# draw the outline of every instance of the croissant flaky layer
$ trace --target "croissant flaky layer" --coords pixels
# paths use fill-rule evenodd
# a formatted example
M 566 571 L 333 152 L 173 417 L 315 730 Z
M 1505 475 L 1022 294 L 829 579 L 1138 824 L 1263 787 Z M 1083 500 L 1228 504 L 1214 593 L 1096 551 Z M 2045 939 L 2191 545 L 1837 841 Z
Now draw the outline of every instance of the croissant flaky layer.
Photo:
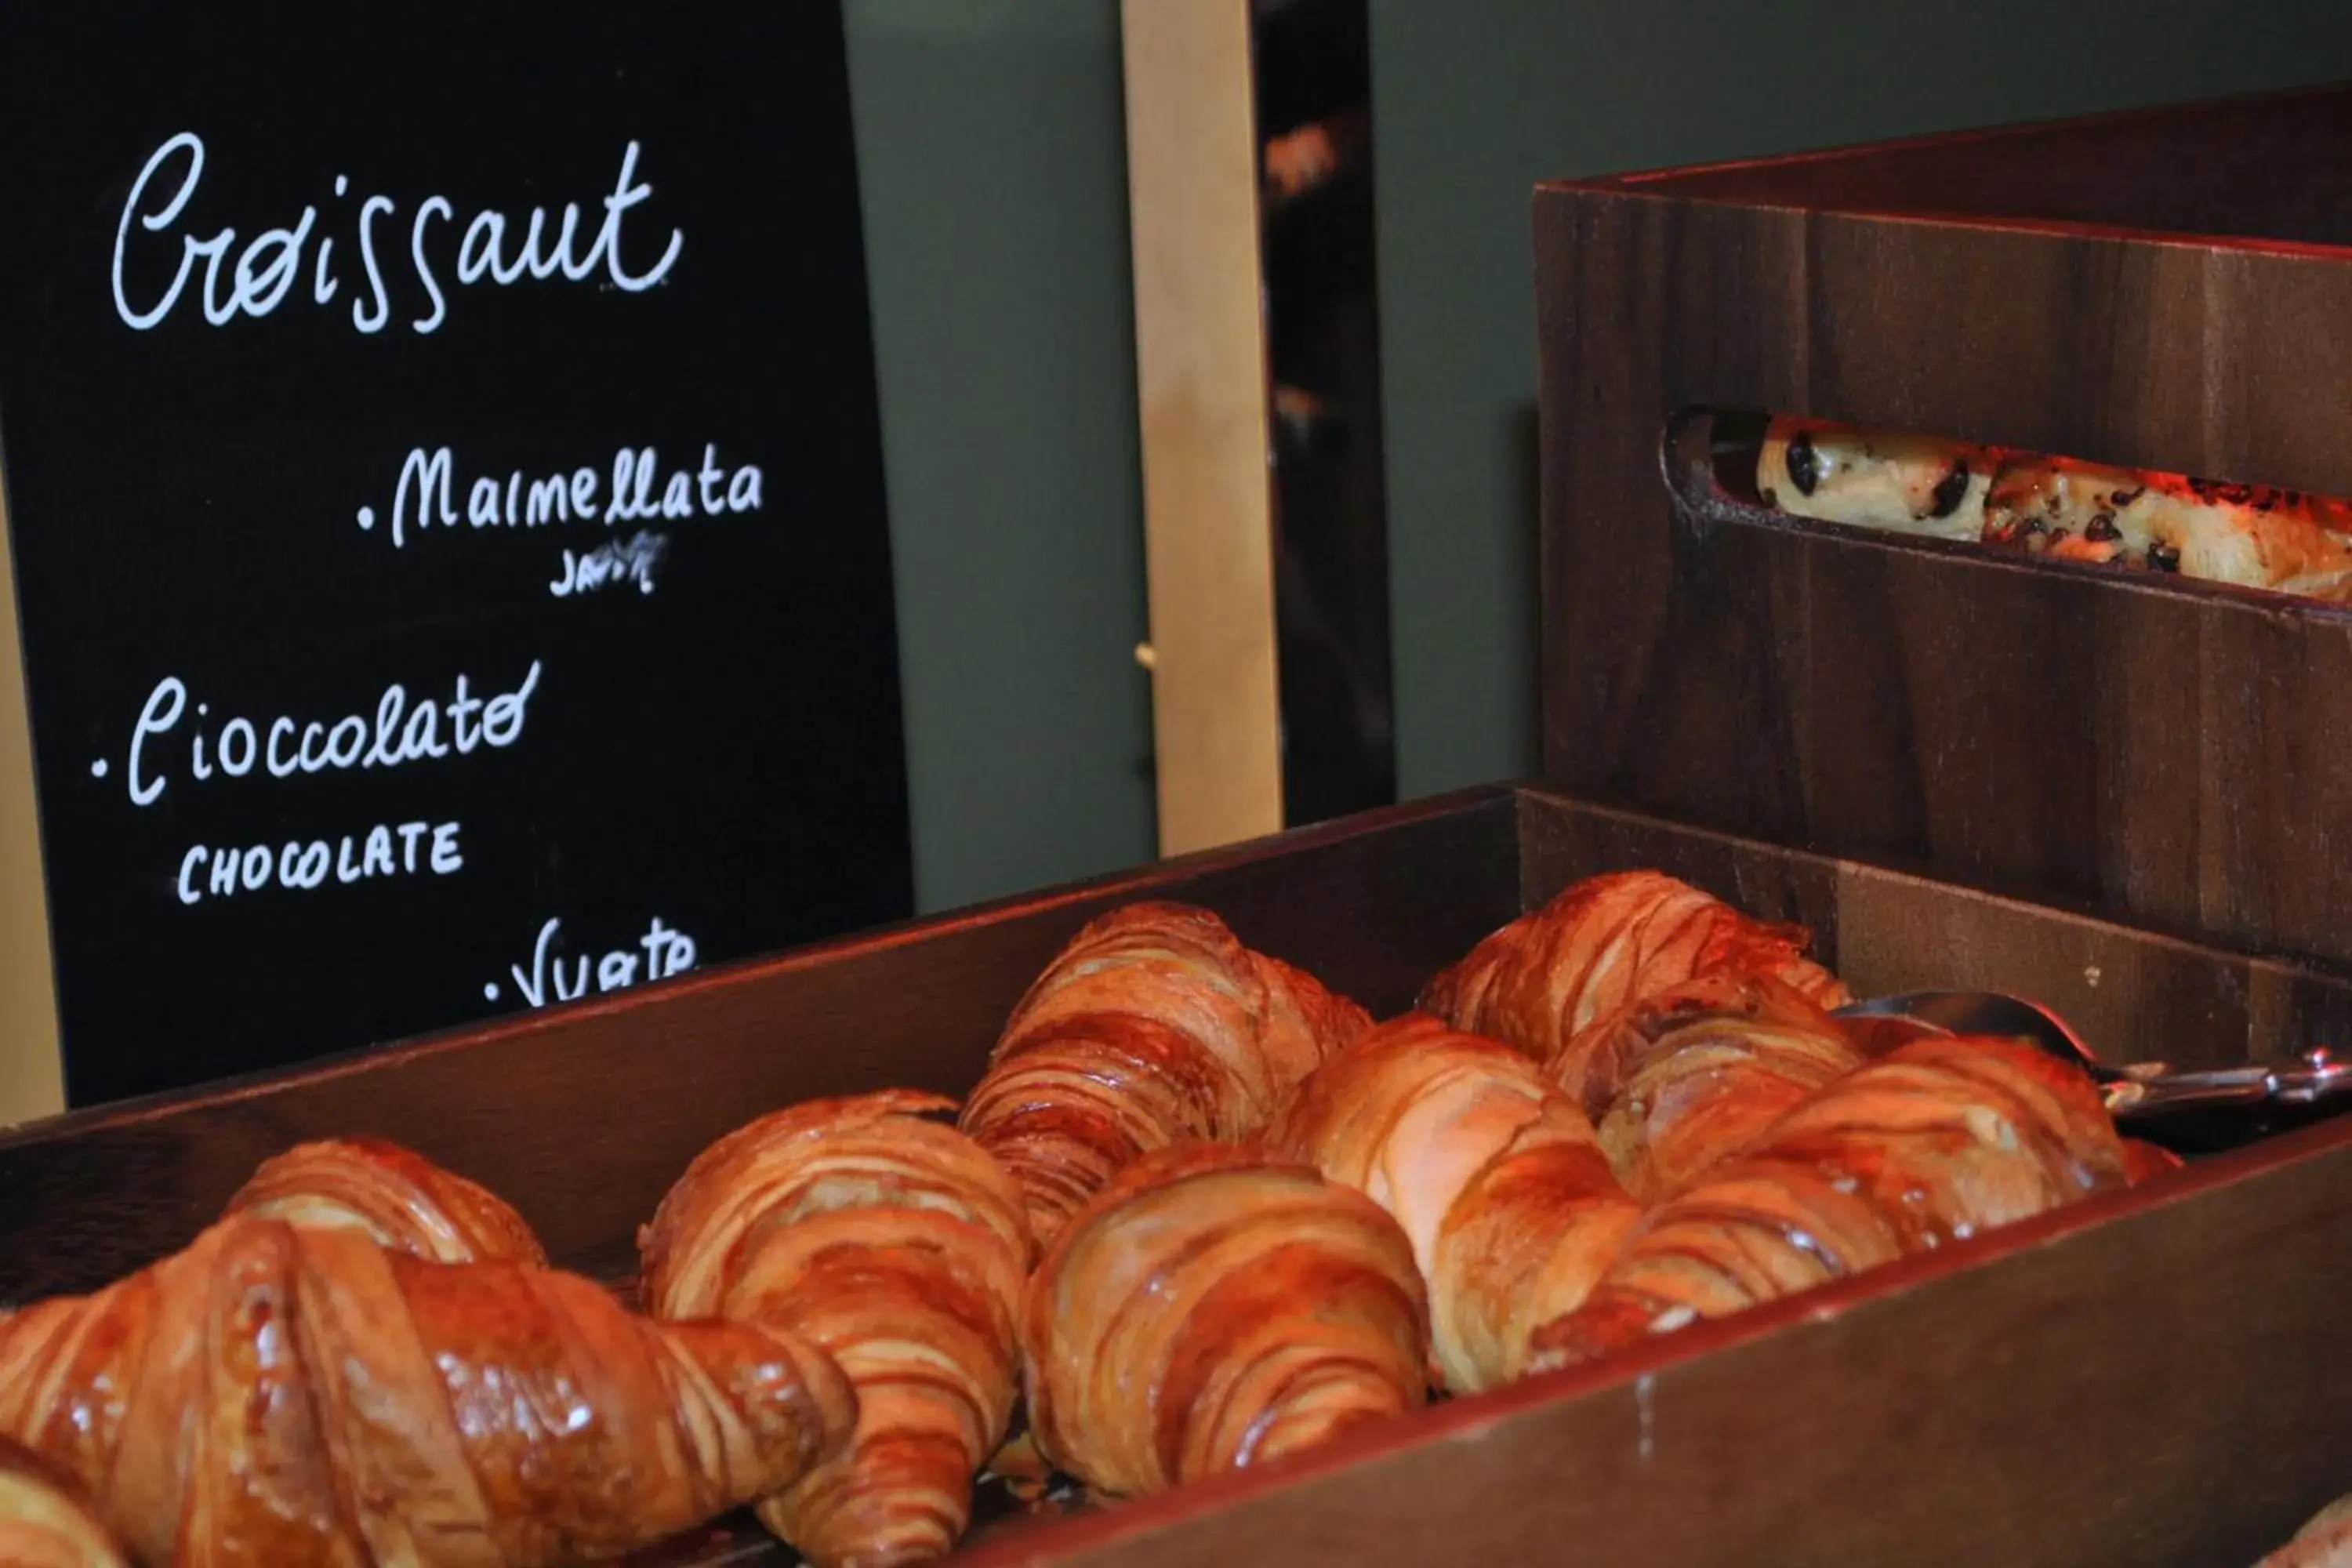
M 761 1119 L 715 1143 L 688 1170 L 641 1237 L 647 1301 L 662 1315 L 722 1315 L 804 1336 L 835 1358 L 856 1389 L 861 1414 L 849 1447 L 761 1507 L 761 1520 L 818 1565 L 905 1563 L 945 1555 L 970 1522 L 972 1477 L 1005 1432 L 1019 1384 L 1015 1315 L 1033 1252 L 1019 1187 L 972 1140 L 928 1116 L 954 1110 L 954 1101 L 905 1090 L 798 1106 Z
M 1423 990 L 1421 1006 L 1459 1028 L 1500 1039 L 1542 1060 L 1555 1056 L 1580 1032 L 1620 1007 L 1710 973 L 1726 971 L 1775 979 L 1824 1007 L 1843 1005 L 1848 994 L 1836 977 L 1804 956 L 1810 934 L 1801 927 L 1759 921 L 1703 891 L 1657 871 L 1639 870 L 1597 877 L 1574 884 L 1543 907 L 1497 930 Z
M 1324 1180 L 1310 1167 L 1228 1146 L 1192 1142 L 1138 1160 L 1072 1220 L 1045 1255 L 1029 1286 L 1022 1323 L 1030 1432 L 1045 1458 L 1103 1494 L 1142 1494 L 1308 1447 L 1369 1421 L 1390 1418 L 1425 1400 L 1426 1300 L 1409 1241 L 1392 1218 L 1361 1193 Z
M 855 1394 L 829 1357 L 803 1341 L 728 1322 L 658 1324 L 628 1312 L 590 1280 L 521 1262 L 438 1264 L 387 1249 L 349 1226 L 305 1228 L 246 1214 L 215 1226 L 183 1252 L 89 1297 L 45 1300 L 0 1323 L 0 1434 L 29 1446 L 89 1489 L 108 1521 L 142 1560 L 153 1564 L 551 1564 L 616 1555 L 790 1483 L 845 1440 L 856 1417 Z
M 29 1450 L 7 1440 L 0 1440 L 0 1568 L 130 1568 L 130 1561 L 121 1545 L 99 1518 L 80 1487 Z
M 1337 1053 L 1306 1082 L 1267 1138 L 1269 1146 L 1315 1164 L 1327 1177 L 1370 1194 L 1398 1220 L 1410 1239 L 1430 1297 L 1435 1359 L 1444 1385 L 1458 1393 L 1495 1386 L 1519 1374 L 1532 1331 L 1579 1305 L 1641 1212 L 1612 1173 L 1585 1117 L 1524 1055 L 1502 1044 L 1454 1031 L 1427 1015 L 1410 1015 L 1373 1031 Z
M 1241 1140 L 1256 1134 L 1292 1089 L 1332 1050 L 1370 1026 L 1364 1011 L 1297 969 L 1244 947 L 1214 914 L 1192 906 L 1149 901 L 1124 907 L 1086 926 L 1037 980 L 1015 1009 L 992 1055 L 989 1069 L 964 1106 L 961 1126 L 1011 1170 L 1024 1193 L 1033 1231 L 1041 1243 L 1049 1241 L 1072 1214 L 1137 1155 L 1186 1139 Z
M 247 1213 L 310 1228 L 341 1227 L 356 1229 L 386 1247 L 444 1263 L 502 1259 L 545 1264 L 542 1246 L 519 1214 L 486 1189 L 385 1140 L 353 1138 L 306 1142 L 264 1163 L 226 1206 L 229 1214 Z
M 1825 1086 L 1777 1122 L 1755 1146 L 1649 1212 L 1583 1307 L 1536 1333 L 1535 1366 L 1587 1361 L 1702 1317 L 1719 1317 L 2125 1184 L 2127 1157 L 2088 1077 L 2024 1042 L 1964 1037 L 1918 1039 Z
M 1712 1166 L 1751 1144 L 1781 1116 L 1819 1089 L 1862 1064 L 1864 1056 L 1844 1028 L 1795 987 L 1764 975 L 1720 968 L 1613 1011 L 1573 1037 L 1545 1063 L 1545 1072 L 1594 1120 L 1602 1147 L 1629 1191 L 1646 1203 L 1671 1195 Z

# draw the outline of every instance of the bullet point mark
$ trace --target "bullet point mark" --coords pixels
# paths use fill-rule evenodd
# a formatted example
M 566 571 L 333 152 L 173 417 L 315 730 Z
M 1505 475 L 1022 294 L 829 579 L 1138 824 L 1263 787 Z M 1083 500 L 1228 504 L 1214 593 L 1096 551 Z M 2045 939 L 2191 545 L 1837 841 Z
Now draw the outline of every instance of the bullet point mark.
M 108 775 L 109 764 L 105 759 L 101 758 L 93 761 L 90 766 L 91 777 L 102 779 Z
M 495 982 L 485 984 L 484 994 L 487 1000 L 496 1002 L 500 998 L 500 988 Z
M 363 506 L 358 510 L 357 520 L 360 527 L 364 531 L 373 529 L 376 520 L 373 507 Z

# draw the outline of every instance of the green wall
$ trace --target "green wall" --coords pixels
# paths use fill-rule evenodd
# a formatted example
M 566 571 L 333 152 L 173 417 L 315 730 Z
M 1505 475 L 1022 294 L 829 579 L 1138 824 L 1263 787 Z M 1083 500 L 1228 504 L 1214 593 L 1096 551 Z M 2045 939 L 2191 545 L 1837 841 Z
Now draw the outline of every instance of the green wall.
M 1943 0 L 1695 0 L 1652 5 L 1549 0 L 1370 0 L 1400 786 L 1408 796 L 1535 770 L 1534 338 L 1528 195 L 1537 180 L 1777 152 L 2352 76 L 2352 6 L 2342 0 L 1982 0 L 1968 6 Z
M 892 517 L 919 902 L 929 910 L 1144 861 L 1155 851 L 1149 680 L 1131 657 L 1146 628 L 1118 0 L 848 0 L 845 8 Z

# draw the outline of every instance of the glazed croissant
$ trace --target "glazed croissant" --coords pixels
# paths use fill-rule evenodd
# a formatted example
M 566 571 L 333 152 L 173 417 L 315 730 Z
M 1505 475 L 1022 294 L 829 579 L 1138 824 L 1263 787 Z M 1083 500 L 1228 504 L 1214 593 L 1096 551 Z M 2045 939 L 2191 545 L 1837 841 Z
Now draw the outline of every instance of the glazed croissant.
M 2305 1523 L 2292 1540 L 2261 1560 L 2255 1568 L 2346 1568 L 2352 1563 L 2352 1495 L 2336 1500 Z
M 247 1213 L 307 1227 L 346 1227 L 363 1233 L 381 1245 L 436 1261 L 453 1263 L 502 1258 L 541 1265 L 547 1261 L 543 1247 L 519 1214 L 487 1190 L 393 1142 L 373 1139 L 338 1139 L 302 1143 L 264 1163 L 227 1205 L 228 1214 Z
M 1848 996 L 1835 976 L 1803 956 L 1810 935 L 1801 927 L 1757 921 L 1705 892 L 1657 871 L 1639 870 L 1595 877 L 1572 885 L 1542 908 L 1497 930 L 1423 990 L 1420 1005 L 1458 1028 L 1502 1040 L 1544 1060 L 1559 1053 L 1574 1036 L 1620 1007 L 1718 970 L 1777 979 L 1823 1007 L 1841 1005 Z
M 129 1560 L 117 1542 L 97 1517 L 79 1486 L 23 1447 L 0 1438 L 0 1568 L 129 1568 Z
M 961 1126 L 1009 1168 L 1023 1189 L 1035 1238 L 1047 1244 L 1075 1211 L 1130 1160 L 1183 1138 L 1243 1139 L 1257 1133 L 1291 1089 L 1332 1050 L 1370 1026 L 1363 1010 L 1285 963 L 1245 948 L 1214 914 L 1189 906 L 1158 902 L 1127 905 L 1083 929 L 1024 996 L 993 1050 L 989 1069 L 964 1106 Z
M 641 1235 L 647 1302 L 663 1316 L 725 1316 L 803 1334 L 834 1356 L 856 1388 L 861 1412 L 850 1447 L 759 1508 L 767 1525 L 818 1565 L 916 1563 L 946 1554 L 970 1522 L 972 1477 L 1006 1430 L 1018 1385 L 1016 1314 L 1033 1250 L 1017 1184 L 976 1142 L 926 1114 L 954 1110 L 954 1101 L 912 1091 L 890 1091 L 847 1100 L 812 1102 L 767 1116 L 718 1142 L 693 1163 Z
M 616 1555 L 790 1483 L 848 1436 L 856 1396 L 827 1356 L 796 1339 L 721 1321 L 659 1325 L 628 1312 L 593 1281 L 522 1262 L 436 1264 L 383 1247 L 348 1226 L 309 1228 L 242 1214 L 210 1228 L 186 1249 L 92 1296 L 43 1300 L 0 1323 L 0 1434 L 25 1443 L 90 1490 L 110 1526 L 149 1564 L 548 1564 Z
M 1322 1180 L 1312 1169 L 1225 1145 L 1188 1142 L 1138 1159 L 1068 1223 L 1032 1279 L 1024 1311 L 1024 1385 L 1032 1436 L 1047 1459 L 1104 1495 L 1142 1494 L 1301 1450 L 1365 1423 L 1407 1412 L 1425 1401 L 1426 1303 L 1409 1240 L 1385 1212 L 1360 1192 Z
M 1620 1009 L 1576 1035 L 1545 1064 L 1545 1073 L 1593 1120 L 1601 1146 L 1628 1191 L 1646 1204 L 1669 1196 L 1709 1167 L 1748 1147 L 1781 1116 L 1818 1089 L 1861 1065 L 1864 1058 L 1845 1030 L 1801 993 L 1779 980 L 1732 969 L 1719 969 Z
M 1533 1330 L 1579 1306 L 1642 1211 L 1616 1181 L 1583 1113 L 1545 1081 L 1535 1063 L 1505 1045 L 1454 1031 L 1427 1015 L 1407 1015 L 1344 1047 L 1310 1078 L 1266 1139 L 1269 1146 L 1313 1163 L 1328 1178 L 1373 1196 L 1404 1228 L 1428 1291 L 1435 1360 L 1444 1385 L 1459 1394 L 1494 1387 L 1520 1374 Z
M 1781 1119 L 1750 1149 L 1649 1212 L 1583 1306 L 1536 1333 L 1536 1369 L 1589 1360 L 1703 1317 L 1719 1317 L 2125 1184 L 2126 1154 L 2088 1076 L 2022 1041 L 1937 1036 L 1916 1040 L 1826 1086 Z

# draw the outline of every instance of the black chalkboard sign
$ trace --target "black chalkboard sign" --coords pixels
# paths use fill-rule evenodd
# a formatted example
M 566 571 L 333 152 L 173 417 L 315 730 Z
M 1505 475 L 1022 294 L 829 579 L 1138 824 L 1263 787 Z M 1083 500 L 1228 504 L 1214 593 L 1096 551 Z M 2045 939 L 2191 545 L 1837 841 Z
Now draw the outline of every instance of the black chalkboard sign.
M 81 1105 L 575 997 L 906 914 L 912 904 L 893 600 L 844 39 L 837 0 L 77 0 L 0 8 L 0 456 L 15 558 L 68 1100 Z

